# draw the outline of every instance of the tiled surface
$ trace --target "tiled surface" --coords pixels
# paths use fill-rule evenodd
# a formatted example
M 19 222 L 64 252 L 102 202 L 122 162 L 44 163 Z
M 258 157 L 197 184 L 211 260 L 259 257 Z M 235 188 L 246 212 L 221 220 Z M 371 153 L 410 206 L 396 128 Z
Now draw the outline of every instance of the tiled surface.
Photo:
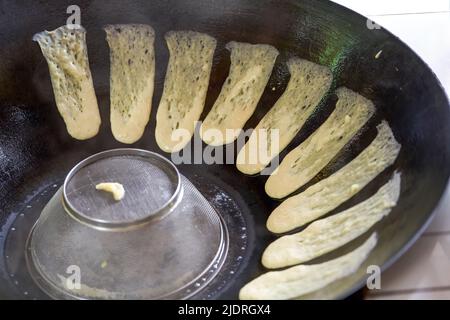
M 450 0 L 435 0 L 431 1 L 415 0 L 380 0 L 376 1 L 368 0 L 334 0 L 368 17 L 396 35 L 416 51 L 433 70 L 441 81 L 449 96 L 450 94 Z M 367 295 L 367 299 L 450 299 L 450 190 L 448 190 L 436 212 L 436 217 L 424 234 L 410 250 L 390 268 L 382 274 L 381 283 L 381 290 L 373 291 Z
M 427 229 L 426 233 L 443 233 L 445 232 L 450 233 L 450 189 L 449 187 L 439 206 L 436 211 L 436 216 Z M 450 275 L 450 269 L 449 272 Z

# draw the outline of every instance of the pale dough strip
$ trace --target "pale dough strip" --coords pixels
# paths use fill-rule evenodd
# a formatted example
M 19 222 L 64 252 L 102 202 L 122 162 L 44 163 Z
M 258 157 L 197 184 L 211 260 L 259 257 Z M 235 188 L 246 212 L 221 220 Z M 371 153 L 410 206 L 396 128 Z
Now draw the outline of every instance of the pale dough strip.
M 84 28 L 80 26 L 72 29 L 64 25 L 52 31 L 44 31 L 34 35 L 33 40 L 37 41 L 46 60 L 48 65 L 54 94 L 57 107 L 65 123 L 68 132 L 73 138 L 81 140 L 87 139 L 94 136 L 98 133 L 101 121 L 90 69 L 89 65 L 86 41 L 86 32 Z
M 231 61 L 229 74 L 222 87 L 221 91 L 210 112 L 204 120 L 200 131 L 201 137 L 205 142 L 211 145 L 217 146 L 233 142 L 237 137 L 247 121 L 251 117 L 254 112 L 271 74 L 276 58 L 278 55 L 278 50 L 272 46 L 264 44 L 253 44 L 236 42 L 232 41 L 226 45 L 226 48 L 231 51 Z
M 285 91 L 272 108 L 265 115 L 254 130 L 248 141 L 240 151 L 237 157 L 237 169 L 246 174 L 256 174 L 260 172 L 288 145 L 303 126 L 305 122 L 313 112 L 331 85 L 332 79 L 332 74 L 330 69 L 302 59 L 297 58 L 293 58 L 287 63 L 291 77 Z M 276 144 L 271 139 L 273 130 L 277 134 L 279 138 Z
M 335 259 L 320 264 L 308 265 L 300 265 L 281 271 L 273 271 L 265 273 L 247 284 L 240 290 L 239 299 L 244 300 L 275 300 L 301 298 L 301 296 L 318 290 L 338 280 L 355 273 L 375 246 L 377 242 L 377 237 L 374 232 L 361 246 L 347 254 Z
M 115 139 L 123 143 L 131 144 L 139 140 L 142 136 L 150 117 L 154 85 L 155 69 L 155 60 L 154 45 L 155 35 L 154 31 L 150 26 L 136 24 L 122 25 L 109 25 L 104 28 L 110 49 L 110 99 L 111 103 L 110 112 L 111 129 Z
M 172 31 L 167 33 L 165 37 L 170 55 L 165 79 L 163 92 L 157 113 L 155 136 L 158 145 L 164 152 L 176 152 L 182 149 L 191 139 L 195 128 L 195 122 L 198 121 L 203 110 L 211 72 L 213 57 L 216 45 L 216 40 L 208 35 L 191 31 Z
M 302 231 L 295 234 L 284 236 L 274 241 L 268 246 L 263 254 L 262 261 L 263 265 L 268 268 L 280 268 L 305 262 L 332 251 L 344 245 L 363 234 L 384 217 L 388 215 L 397 202 L 400 194 L 400 173 L 395 173 L 389 182 L 383 186 L 370 198 L 346 210 L 331 216 L 314 222 Z
M 282 198 L 290 194 L 308 182 L 324 168 L 353 137 L 363 126 L 373 114 L 375 110 L 373 103 L 369 100 L 354 92 L 346 88 L 339 88 L 336 92 L 339 99 L 335 109 L 325 122 L 306 140 L 290 152 L 283 160 L 280 165 L 268 179 L 265 186 L 266 193 L 273 198 Z

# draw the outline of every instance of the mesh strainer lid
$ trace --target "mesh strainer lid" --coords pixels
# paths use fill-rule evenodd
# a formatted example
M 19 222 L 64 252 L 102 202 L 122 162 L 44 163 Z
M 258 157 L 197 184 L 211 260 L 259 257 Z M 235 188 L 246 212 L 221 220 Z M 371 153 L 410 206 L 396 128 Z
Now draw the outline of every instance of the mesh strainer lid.
M 175 166 L 160 155 L 137 149 L 116 149 L 99 153 L 84 160 L 74 167 L 68 175 L 64 184 L 64 203 L 71 215 L 78 220 L 98 228 L 113 229 L 120 229 L 137 226 L 163 216 L 172 210 L 181 197 L 180 176 Z M 119 201 L 114 200 L 112 196 L 104 192 L 100 192 L 95 189 L 95 185 L 106 182 L 120 183 L 124 188 L 126 193 L 123 199 Z
M 28 241 L 27 259 L 31 274 L 35 280 L 47 293 L 56 298 L 149 299 L 174 298 L 186 298 L 204 288 L 217 274 L 226 256 L 228 245 L 227 231 L 219 215 L 197 189 L 184 177 L 179 174 L 175 166 L 161 156 L 144 150 L 128 149 L 117 149 L 100 153 L 81 162 L 69 173 L 63 186 L 44 209 Z M 111 196 L 95 189 L 95 184 L 106 181 L 122 183 L 125 189 L 125 198 L 116 202 Z M 66 271 L 75 266 L 79 271 L 81 284 L 77 287 L 68 282 L 71 274 Z M 65 209 L 61 204 L 62 196 Z

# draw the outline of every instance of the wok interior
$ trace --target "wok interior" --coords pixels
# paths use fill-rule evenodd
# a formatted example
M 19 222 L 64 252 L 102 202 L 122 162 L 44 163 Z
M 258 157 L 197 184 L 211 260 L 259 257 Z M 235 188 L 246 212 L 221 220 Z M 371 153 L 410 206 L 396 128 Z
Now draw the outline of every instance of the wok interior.
M 279 49 L 280 53 L 268 84 L 255 112 L 245 128 L 254 127 L 282 93 L 289 78 L 285 62 L 293 55 L 331 67 L 334 77 L 332 89 L 345 86 L 372 100 L 377 108 L 377 115 L 365 131 L 351 142 L 340 155 L 315 178 L 313 182 L 328 175 L 349 161 L 370 142 L 375 133 L 374 126 L 379 119 L 386 118 L 402 148 L 395 165 L 367 186 L 362 192 L 332 212 L 337 212 L 373 194 L 395 169 L 402 173 L 402 188 L 399 202 L 390 215 L 373 228 L 379 233 L 379 243 L 364 265 L 374 264 L 386 266 L 417 233 L 429 219 L 445 188 L 449 174 L 450 136 L 448 101 L 440 85 L 428 67 L 406 46 L 385 30 L 367 28 L 365 18 L 327 1 L 185 1 L 172 1 L 79 1 L 82 25 L 86 28 L 89 59 L 102 117 L 102 124 L 99 135 L 87 141 L 74 141 L 67 133 L 55 105 L 47 66 L 38 46 L 30 40 L 33 34 L 46 29 L 51 30 L 65 23 L 68 3 L 53 4 L 29 1 L 9 4 L 2 16 L 3 28 L 0 38 L 0 225 L 4 229 L 0 233 L 0 296 L 12 297 L 16 294 L 5 272 L 3 249 L 8 226 L 30 197 L 43 187 L 62 180 L 70 168 L 85 157 L 100 151 L 125 146 L 113 139 L 109 124 L 109 52 L 102 27 L 106 24 L 123 23 L 148 23 L 156 30 L 156 76 L 151 118 L 142 140 L 130 146 L 163 153 L 156 145 L 154 135 L 156 110 L 161 96 L 168 56 L 163 36 L 168 30 L 193 30 L 213 35 L 218 41 L 205 108 L 201 120 L 205 117 L 218 95 L 229 68 L 229 53 L 224 46 L 231 40 L 255 43 L 268 43 Z M 262 251 L 275 237 L 266 230 L 265 222 L 270 212 L 279 202 L 269 199 L 264 192 L 265 176 L 244 176 L 232 165 L 180 165 L 179 170 L 193 180 L 205 176 L 229 189 L 248 212 L 247 218 L 255 233 L 250 240 L 253 252 L 237 277 L 218 297 L 235 298 L 240 287 L 263 271 L 259 263 Z M 323 101 L 318 110 L 280 157 L 296 146 L 320 125 L 334 107 L 336 97 L 331 93 Z M 357 273 L 319 292 L 322 297 L 346 296 L 362 284 L 365 268 L 361 268 Z M 363 240 L 359 239 L 313 262 L 344 254 Z M 382 49 L 380 57 L 374 57 Z

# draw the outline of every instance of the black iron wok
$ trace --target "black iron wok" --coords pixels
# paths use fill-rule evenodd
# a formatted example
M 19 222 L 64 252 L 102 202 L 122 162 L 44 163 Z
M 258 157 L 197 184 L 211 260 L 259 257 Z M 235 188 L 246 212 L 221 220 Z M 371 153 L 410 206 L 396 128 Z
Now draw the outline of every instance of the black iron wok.
M 87 141 L 76 141 L 69 136 L 55 106 L 47 65 L 37 44 L 31 40 L 34 33 L 55 28 L 66 23 L 69 1 L 0 1 L 0 298 L 46 298 L 29 278 L 22 254 L 28 232 L 42 208 L 63 180 L 68 170 L 85 157 L 103 150 L 125 146 L 113 140 L 109 124 L 109 54 L 102 25 L 117 23 L 147 23 L 154 27 L 156 34 L 156 83 L 151 120 L 142 140 L 131 146 L 163 153 L 156 145 L 154 137 L 155 113 L 161 95 L 168 55 L 162 35 L 169 30 L 189 29 L 207 33 L 219 39 L 203 118 L 211 107 L 228 72 L 229 56 L 223 45 L 231 40 L 272 44 L 281 52 L 268 85 L 255 113 L 246 127 L 253 127 L 282 93 L 289 78 L 285 61 L 294 55 L 331 67 L 334 75 L 333 87 L 346 86 L 372 100 L 377 105 L 377 114 L 361 135 L 356 138 L 312 182 L 326 176 L 343 165 L 365 147 L 375 135 L 374 127 L 381 118 L 387 119 L 403 148 L 393 168 L 389 168 L 359 194 L 338 208 L 335 212 L 360 201 L 375 191 L 395 169 L 402 173 L 402 189 L 399 203 L 389 216 L 373 228 L 379 233 L 379 243 L 361 269 L 352 276 L 319 292 L 321 297 L 343 298 L 361 288 L 365 282 L 367 265 L 374 264 L 386 268 L 410 246 L 427 224 L 446 187 L 450 172 L 450 121 L 449 104 L 443 89 L 433 73 L 419 57 L 401 41 L 384 29 L 368 28 L 366 18 L 329 1 L 295 0 L 273 1 L 260 0 L 134 1 L 76 1 L 81 9 L 81 23 L 86 28 L 89 57 L 103 122 L 99 135 Z M 239 270 L 212 298 L 236 298 L 241 286 L 264 271 L 259 262 L 262 251 L 275 237 L 266 230 L 265 221 L 277 202 L 270 199 L 264 193 L 265 176 L 243 176 L 233 165 L 180 165 L 180 171 L 196 182 L 200 189 L 211 192 L 213 185 L 223 189 L 231 196 L 243 212 L 250 230 L 245 260 Z M 324 99 L 317 114 L 309 120 L 287 151 L 293 148 L 319 126 L 333 108 L 336 98 L 332 93 Z M 317 261 L 343 254 L 363 240 L 359 239 Z

